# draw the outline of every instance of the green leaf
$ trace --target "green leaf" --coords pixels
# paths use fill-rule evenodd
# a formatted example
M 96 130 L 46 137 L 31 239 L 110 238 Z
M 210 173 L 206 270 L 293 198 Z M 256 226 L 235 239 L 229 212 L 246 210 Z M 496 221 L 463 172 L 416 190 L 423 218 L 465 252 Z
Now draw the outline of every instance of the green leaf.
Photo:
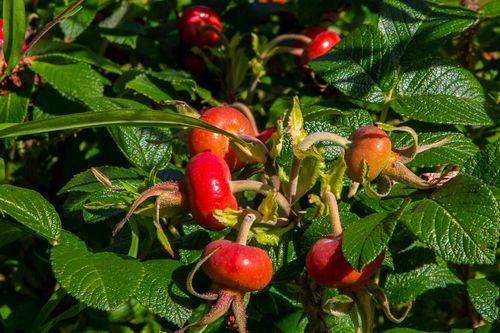
M 465 173 L 481 179 L 484 183 L 488 185 L 493 192 L 497 200 L 500 201 L 500 140 L 490 144 L 485 147 L 466 163 L 465 168 Z
M 316 59 L 309 63 L 314 72 L 329 84 L 335 87 L 348 96 L 372 103 L 382 103 L 384 100 L 384 92 L 388 82 L 387 80 L 393 75 L 394 65 L 392 55 L 386 45 L 383 35 L 373 27 L 365 25 L 350 33 L 348 37 L 344 39 L 338 44 L 327 54 Z
M 395 111 L 412 119 L 428 122 L 444 124 L 483 125 L 493 124 L 485 108 L 485 99 L 482 87 L 473 74 L 457 65 L 441 59 L 431 58 L 412 64 L 411 68 L 401 75 L 397 84 L 391 106 Z
M 476 20 L 476 15 L 472 12 L 462 8 L 444 7 L 440 7 L 427 3 L 422 0 L 385 0 L 382 5 L 380 11 L 380 17 L 378 27 L 384 36 L 389 48 L 394 49 L 398 57 L 412 57 L 416 59 L 425 55 L 426 56 L 455 35 L 467 29 Z
M 98 0 L 87 0 L 82 3 L 80 10 L 72 15 L 64 19 L 60 24 L 61 29 L 67 38 L 75 39 L 77 37 L 87 29 L 93 21 L 96 14 L 99 9 Z M 67 7 L 61 7 L 56 13 L 62 12 Z
M 406 205 L 397 212 L 384 212 L 372 214 L 357 221 L 346 228 L 343 234 L 342 249 L 343 254 L 346 259 L 352 266 L 355 270 L 360 271 L 362 267 L 371 262 L 386 248 L 399 219 Z
M 103 188 L 103 184 L 101 184 L 91 172 L 90 169 L 75 175 L 73 177 L 64 187 L 59 190 L 58 195 L 67 192 L 86 192 L 90 193 L 98 191 Z M 115 181 L 120 180 L 126 182 L 143 183 L 143 178 L 136 171 L 129 169 L 117 167 L 104 166 L 100 167 L 96 168 L 114 183 L 112 185 L 120 185 Z
M 494 322 L 500 320 L 500 275 L 478 279 L 471 279 L 467 281 L 467 288 L 471 302 L 480 315 L 486 320 L 490 322 Z
M 198 128 L 222 134 L 226 136 L 231 140 L 236 140 L 244 144 L 243 140 L 239 140 L 234 134 L 225 131 L 200 120 L 190 117 L 178 114 L 145 110 L 138 110 L 122 109 L 118 110 L 101 112 L 88 112 L 59 116 L 37 121 L 28 122 L 23 124 L 15 125 L 0 130 L 0 138 L 32 134 L 44 133 L 52 131 L 75 129 L 102 127 L 113 125 L 144 127 L 181 127 Z
M 193 305 L 188 295 L 184 290 L 185 286 L 179 286 L 177 281 L 185 282 L 185 276 L 181 274 L 181 278 L 175 278 L 179 273 L 182 266 L 178 261 L 172 260 L 151 260 L 142 263 L 145 272 L 144 277 L 134 294 L 140 303 L 158 315 L 179 326 L 183 326 L 192 313 L 193 309 Z
M 404 216 L 405 225 L 423 242 L 435 251 L 440 256 L 450 262 L 462 264 L 492 264 L 495 259 L 495 250 L 499 235 L 500 221 L 496 202 L 488 187 L 476 178 L 469 176 L 459 175 L 446 183 L 428 198 L 413 203 Z
M 494 18 L 500 16 L 500 3 L 497 1 L 491 0 L 482 6 L 479 11 L 481 17 L 486 18 Z
M 136 167 L 144 170 L 148 172 L 164 168 L 169 162 L 172 151 L 171 144 L 164 141 L 171 140 L 171 133 L 169 129 L 163 128 L 133 128 L 127 127 L 111 126 L 108 129 L 115 142 L 128 160 Z M 131 100 L 111 98 L 99 98 L 91 100 L 88 104 L 94 111 L 109 111 L 124 108 L 134 108 L 138 109 L 142 108 L 147 110 L 146 106 Z
M 450 285 L 463 285 L 462 281 L 450 269 L 442 259 L 436 258 L 434 254 L 428 249 L 418 247 L 414 247 L 395 256 L 394 258 L 395 266 L 399 270 L 388 274 L 384 287 L 387 296 L 391 304 L 404 303 L 413 300 L 427 291 L 438 288 L 444 288 Z
M 17 64 L 20 56 L 24 40 L 26 28 L 25 5 L 23 1 L 16 1 L 12 0 L 3 2 L 3 54 L 4 58 L 7 63 L 7 68 L 5 69 L 4 76 L 8 75 Z
M 300 247 L 301 253 L 304 257 L 314 243 L 319 240 L 319 239 L 332 233 L 332 228 L 329 216 L 326 215 L 322 216 L 315 216 L 311 217 L 309 214 L 312 212 L 308 212 L 304 218 L 305 221 L 310 224 L 304 233 L 301 238 L 301 245 Z M 357 215 L 351 212 L 347 211 L 340 205 L 339 210 L 342 225 L 344 228 L 348 227 L 353 224 L 357 223 L 360 219 Z
M 122 203 L 125 195 L 123 192 L 116 191 L 104 187 L 88 195 L 82 195 L 82 201 L 78 208 L 80 211 L 83 207 L 83 217 L 85 222 L 90 223 L 94 223 L 109 219 L 123 213 L 123 209 L 116 208 L 116 204 Z
M 35 191 L 10 185 L 0 185 L 0 211 L 10 216 L 23 225 L 42 237 L 53 243 L 58 242 L 61 232 L 61 222 L 58 214 L 55 209 L 42 195 Z
M 121 74 L 122 72 L 117 64 L 84 46 L 72 43 L 70 44 L 55 40 L 39 40 L 30 52 L 30 54 L 36 56 L 36 60 L 54 59 L 52 58 L 61 59 L 67 59 L 76 62 L 81 62 L 96 66 L 112 73 Z
M 214 101 L 210 91 L 199 86 L 194 80 L 184 73 L 178 71 L 172 70 L 165 70 L 160 72 L 149 72 L 148 75 L 157 79 L 170 83 L 176 91 L 184 91 L 190 94 L 192 100 L 195 100 L 195 95 L 197 95 L 205 101 L 213 103 Z
M 122 257 L 113 253 L 107 252 L 93 253 L 87 250 L 85 243 L 71 233 L 64 231 L 61 235 L 60 244 L 54 247 L 51 252 L 52 269 L 57 280 L 65 290 L 79 301 L 91 307 L 106 311 L 113 310 L 133 296 L 144 276 L 144 268 L 138 260 Z
M 29 95 L 31 91 L 31 85 L 28 90 L 27 88 L 21 90 L 17 90 L 4 95 L 0 95 L 0 122 L 5 123 L 22 123 L 26 116 L 30 99 L 29 100 Z
M 21 238 L 26 234 L 22 231 L 22 230 L 6 221 L 0 219 L 0 248 Z
M 100 75 L 91 68 L 90 65 L 81 63 L 73 64 L 56 65 L 43 62 L 36 61 L 31 64 L 31 69 L 38 74 L 64 96 L 72 100 L 79 100 L 85 103 L 86 99 L 96 97 L 102 96 L 104 87 Z
M 146 28 L 139 22 L 124 22 L 115 27 L 111 28 L 105 27 L 100 27 L 99 32 L 101 36 L 111 42 L 116 44 L 128 46 L 135 50 L 139 36 L 147 34 Z
M 126 88 L 131 89 L 140 93 L 154 101 L 158 103 L 165 100 L 171 100 L 172 98 L 168 93 L 161 89 L 150 80 L 146 74 L 140 74 L 126 84 Z
M 171 156 L 172 150 L 171 144 L 167 142 L 161 142 L 171 139 L 172 136 L 170 130 L 166 128 L 122 128 L 114 126 L 109 129 L 117 145 L 123 153 L 134 166 L 145 171 L 159 170 L 167 166 Z
M 426 132 L 422 133 L 418 133 L 418 139 L 419 145 L 425 145 L 433 143 L 448 137 L 449 141 L 442 146 L 430 149 L 417 154 L 415 158 L 407 165 L 410 167 L 427 167 L 443 165 L 450 163 L 462 166 L 473 156 L 478 152 L 479 149 L 471 140 L 460 133 L 446 132 Z M 404 147 L 408 146 L 412 143 L 412 139 L 407 135 L 396 133 L 391 133 L 391 140 L 394 147 Z

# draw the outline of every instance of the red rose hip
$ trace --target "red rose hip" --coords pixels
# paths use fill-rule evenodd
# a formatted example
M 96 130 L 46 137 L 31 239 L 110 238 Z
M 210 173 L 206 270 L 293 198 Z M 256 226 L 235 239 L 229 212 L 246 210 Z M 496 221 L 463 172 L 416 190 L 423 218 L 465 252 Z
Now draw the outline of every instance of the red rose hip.
M 342 238 L 322 238 L 315 243 L 306 256 L 306 268 L 310 276 L 319 284 L 325 287 L 354 289 L 367 279 L 379 268 L 383 261 L 385 253 L 383 252 L 377 256 L 374 260 L 366 265 L 358 272 L 347 262 L 343 255 L 341 246 L 342 242 Z
M 237 170 L 242 168 L 246 163 L 238 159 L 236 155 L 230 148 L 229 139 L 223 135 L 208 131 L 199 129 L 193 129 L 189 132 L 188 141 L 188 149 L 191 157 L 199 153 L 208 151 L 224 159 L 231 170 Z M 217 127 L 238 135 L 246 135 L 255 136 L 256 134 L 249 120 L 239 111 L 230 107 L 213 107 L 205 112 L 200 116 L 200 120 L 207 122 Z
M 312 60 L 326 53 L 334 47 L 340 40 L 340 36 L 333 32 L 326 31 L 316 35 L 309 44 L 305 47 L 303 55 L 302 55 L 304 63 L 307 63 Z
M 346 172 L 349 178 L 354 181 L 360 183 L 363 181 L 363 170 L 364 160 L 369 164 L 368 180 L 373 180 L 379 175 L 389 162 L 391 157 L 392 147 L 391 141 L 385 132 L 380 128 L 373 126 L 365 126 L 354 131 L 351 136 L 352 143 L 346 151 L 345 158 L 347 166 Z
M 207 275 L 215 282 L 226 287 L 239 291 L 248 292 L 259 290 L 265 288 L 272 278 L 272 263 L 269 257 L 265 251 L 257 247 L 244 245 L 226 240 L 217 240 L 210 243 L 206 246 L 202 255 L 203 258 L 216 249 L 218 250 L 203 264 L 203 268 Z
M 221 31 L 222 31 L 222 25 L 219 16 L 211 8 L 204 6 L 198 5 L 190 7 L 184 11 L 178 23 L 179 31 L 182 42 L 190 46 L 213 46 L 220 43 L 220 37 L 215 31 L 202 31 L 202 27 L 206 25 L 214 27 Z
M 197 223 L 203 227 L 210 230 L 221 230 L 226 227 L 214 218 L 212 212 L 216 209 L 227 209 L 225 208 L 237 209 L 238 205 L 236 199 L 232 193 L 230 187 L 231 175 L 227 165 L 223 159 L 209 152 L 204 152 L 192 157 L 186 168 L 185 184 L 187 193 L 189 197 L 188 200 L 189 209 Z

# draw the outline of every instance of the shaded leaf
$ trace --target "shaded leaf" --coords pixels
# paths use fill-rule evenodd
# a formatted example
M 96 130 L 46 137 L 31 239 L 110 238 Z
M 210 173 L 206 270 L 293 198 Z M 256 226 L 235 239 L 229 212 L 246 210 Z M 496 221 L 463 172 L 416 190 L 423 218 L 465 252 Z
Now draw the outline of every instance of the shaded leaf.
M 77 62 L 81 62 L 96 66 L 113 73 L 121 74 L 121 70 L 117 64 L 84 46 L 76 44 L 70 44 L 54 40 L 39 40 L 30 52 L 31 55 L 35 55 L 37 60 L 40 60 L 58 58 L 66 59 Z
M 449 285 L 463 285 L 462 281 L 450 269 L 444 261 L 438 258 L 428 249 L 416 247 L 394 256 L 395 266 L 399 269 L 395 272 L 390 272 L 384 285 L 384 289 L 389 299 L 390 303 L 405 303 L 411 300 L 415 300 L 419 296 L 430 290 L 438 288 L 443 288 Z
M 471 302 L 480 315 L 486 320 L 490 322 L 498 321 L 500 317 L 500 277 L 498 276 L 489 277 L 480 279 L 472 279 L 467 281 L 467 288 Z
M 141 304 L 148 308 L 156 314 L 179 326 L 183 326 L 192 313 L 193 309 L 193 304 L 188 295 L 184 290 L 184 286 L 179 287 L 175 281 L 174 276 L 182 266 L 178 261 L 172 260 L 150 260 L 143 263 L 145 273 L 143 279 L 134 294 Z

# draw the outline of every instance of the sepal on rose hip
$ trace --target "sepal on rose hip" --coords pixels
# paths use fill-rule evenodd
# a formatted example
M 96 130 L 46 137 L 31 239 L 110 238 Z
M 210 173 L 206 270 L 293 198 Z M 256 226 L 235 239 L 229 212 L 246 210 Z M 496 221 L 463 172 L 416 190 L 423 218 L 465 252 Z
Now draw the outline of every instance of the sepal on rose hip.
M 418 153 L 429 149 L 441 146 L 449 141 L 449 137 L 428 145 L 418 146 L 418 134 L 411 127 L 404 126 L 398 127 L 386 124 L 376 123 L 380 127 L 370 126 L 365 126 L 354 131 L 351 136 L 352 141 L 346 151 L 345 159 L 347 166 L 346 172 L 348 176 L 353 182 L 362 184 L 367 194 L 372 197 L 384 197 L 390 193 L 392 186 L 392 181 L 396 181 L 415 188 L 424 190 L 434 188 L 447 174 L 448 166 L 437 181 L 429 182 L 419 177 L 404 165 L 413 160 Z M 389 138 L 383 129 L 393 131 L 402 131 L 408 133 L 412 139 L 412 145 L 400 148 L 394 148 Z M 371 181 L 377 180 L 377 191 L 371 187 Z M 349 191 L 349 198 L 354 195 L 356 191 Z

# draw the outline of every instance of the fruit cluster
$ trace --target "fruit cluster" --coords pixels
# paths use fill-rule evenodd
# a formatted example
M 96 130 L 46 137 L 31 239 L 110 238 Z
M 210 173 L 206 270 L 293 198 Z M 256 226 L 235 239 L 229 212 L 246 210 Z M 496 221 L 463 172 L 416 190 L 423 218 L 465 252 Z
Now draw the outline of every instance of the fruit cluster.
M 228 106 L 213 107 L 201 113 L 198 118 L 213 130 L 198 128 L 189 130 L 186 137 L 189 157 L 183 182 L 164 182 L 148 189 L 134 202 L 125 218 L 115 227 L 115 234 L 144 200 L 152 196 L 157 196 L 155 223 L 165 249 L 172 255 L 176 254 L 163 232 L 159 219 L 160 209 L 179 209 L 190 214 L 198 225 L 210 231 L 221 231 L 229 227 L 239 232 L 236 240 L 215 240 L 206 245 L 200 260 L 188 277 L 188 290 L 197 297 L 215 302 L 209 311 L 199 320 L 177 331 L 183 332 L 190 327 L 208 325 L 232 309 L 239 332 L 246 332 L 246 294 L 266 288 L 272 278 L 273 266 L 268 254 L 262 248 L 246 245 L 254 224 L 260 223 L 280 230 L 277 235 L 298 224 L 301 215 L 297 199 L 298 168 L 305 156 L 318 156 L 313 146 L 318 142 L 332 141 L 342 147 L 343 154 L 339 157 L 345 167 L 335 181 L 342 182 L 344 171 L 355 186 L 362 184 L 368 194 L 375 196 L 384 196 L 390 191 L 393 180 L 421 189 L 433 188 L 436 184 L 423 181 L 404 166 L 420 151 L 431 148 L 428 146 L 418 146 L 415 132 L 409 128 L 384 125 L 360 127 L 347 139 L 325 131 L 307 135 L 302 125 L 302 119 L 292 111 L 288 123 L 288 133 L 281 127 L 265 130 L 259 133 L 251 111 L 241 103 L 235 103 L 241 110 Z M 332 229 L 331 233 L 319 239 L 308 251 L 304 261 L 307 274 L 320 286 L 337 289 L 355 298 L 368 291 L 371 276 L 380 268 L 386 254 L 383 250 L 371 261 L 358 270 L 354 269 L 342 253 L 343 233 L 335 196 L 327 186 L 321 186 L 321 203 L 328 208 Z M 221 21 L 214 11 L 205 6 L 193 6 L 184 11 L 178 22 L 181 41 L 185 46 L 206 48 L 216 46 L 224 40 Z M 338 35 L 320 26 L 306 27 L 300 34 L 280 37 L 268 44 L 276 45 L 283 40 L 295 40 L 294 51 L 296 64 L 304 73 L 311 74 L 307 64 L 331 50 L 341 40 Z M 276 154 L 270 151 L 280 149 L 281 141 L 287 133 L 293 147 L 294 154 L 290 176 L 285 184 L 276 167 Z M 235 193 L 242 191 L 254 191 L 266 196 L 261 205 L 266 207 L 261 210 L 240 207 Z M 212 284 L 209 293 L 199 293 L 194 290 L 191 280 L 200 267 L 210 277 Z M 386 131 L 406 131 L 414 140 L 414 145 L 400 149 L 394 148 Z M 263 164 L 260 181 L 249 179 L 232 180 L 233 174 L 248 178 L 249 160 Z M 379 192 L 372 190 L 370 183 L 377 179 Z M 265 63 L 267 55 L 263 50 L 260 60 Z M 447 142 L 443 140 L 432 145 L 434 147 Z M 191 52 L 186 57 L 196 59 Z

